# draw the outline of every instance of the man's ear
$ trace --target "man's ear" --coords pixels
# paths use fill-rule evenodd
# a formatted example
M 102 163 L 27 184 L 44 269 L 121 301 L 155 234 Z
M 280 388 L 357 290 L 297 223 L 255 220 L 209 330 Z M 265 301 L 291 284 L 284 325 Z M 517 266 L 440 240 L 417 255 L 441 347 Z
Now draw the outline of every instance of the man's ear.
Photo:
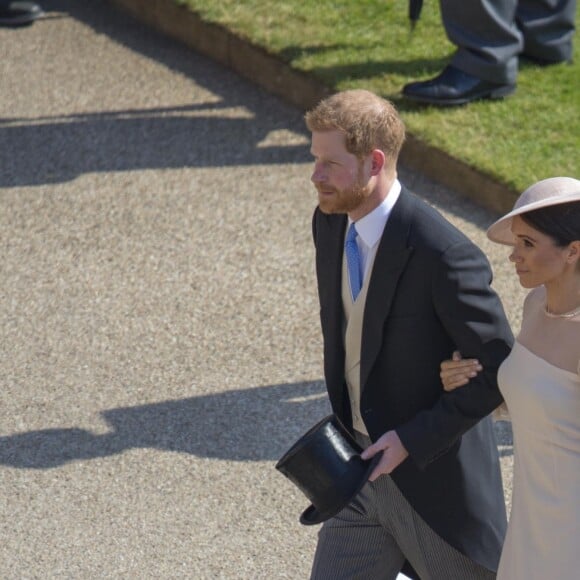
M 371 153 L 371 175 L 378 175 L 383 169 L 385 165 L 385 155 L 383 151 L 379 149 L 374 149 Z

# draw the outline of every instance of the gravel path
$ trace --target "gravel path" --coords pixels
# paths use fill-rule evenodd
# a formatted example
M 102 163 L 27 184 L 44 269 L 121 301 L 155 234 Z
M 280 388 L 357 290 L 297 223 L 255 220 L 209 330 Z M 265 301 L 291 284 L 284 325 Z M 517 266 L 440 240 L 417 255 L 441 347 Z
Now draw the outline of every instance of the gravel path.
M 23 30 L 0 29 L 0 151 L 0 346 L 1 405 L 0 438 L 0 578 L 128 578 L 263 579 L 307 577 L 317 529 L 301 527 L 296 519 L 307 502 L 273 467 L 275 462 L 298 436 L 329 411 L 322 382 L 322 354 L 309 222 L 316 198 L 309 182 L 310 162 L 301 113 L 209 61 L 132 21 L 102 1 L 46 0 L 47 18 Z M 483 231 L 495 216 L 447 190 L 401 168 L 401 180 L 440 209 L 485 249 L 496 271 L 497 286 L 515 329 L 522 294 L 506 262 L 506 251 L 487 243 Z M 509 428 L 498 424 L 508 498 L 510 493 L 511 439 Z

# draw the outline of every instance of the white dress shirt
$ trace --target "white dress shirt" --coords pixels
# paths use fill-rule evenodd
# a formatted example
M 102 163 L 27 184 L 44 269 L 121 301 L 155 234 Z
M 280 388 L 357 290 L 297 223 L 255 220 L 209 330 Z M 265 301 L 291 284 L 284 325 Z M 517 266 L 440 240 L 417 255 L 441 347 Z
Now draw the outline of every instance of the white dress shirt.
M 392 186 L 387 195 L 381 204 L 371 212 L 357 221 L 355 225 L 358 235 L 356 240 L 361 260 L 361 266 L 363 274 L 362 282 L 366 280 L 370 266 L 374 262 L 374 258 L 385 227 L 393 207 L 398 199 L 401 192 L 401 184 L 396 178 Z M 349 217 L 347 229 L 352 222 Z

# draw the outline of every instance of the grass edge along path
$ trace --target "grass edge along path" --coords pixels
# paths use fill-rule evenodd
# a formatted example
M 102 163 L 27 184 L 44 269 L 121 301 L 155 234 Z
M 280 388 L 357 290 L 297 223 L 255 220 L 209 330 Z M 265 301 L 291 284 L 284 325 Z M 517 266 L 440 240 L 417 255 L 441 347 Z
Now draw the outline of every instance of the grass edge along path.
M 428 113 L 443 116 L 443 120 L 457 113 L 447 110 L 442 111 L 431 108 L 407 108 L 393 96 L 372 86 L 371 79 L 364 83 L 350 79 L 334 82 L 327 78 L 323 79 L 312 71 L 297 69 L 287 55 L 300 54 L 299 50 L 272 54 L 242 32 L 218 22 L 209 22 L 207 15 L 183 6 L 183 0 L 110 0 L 143 21 L 239 73 L 297 106 L 306 109 L 331 92 L 354 86 L 365 86 L 394 100 L 407 124 L 410 133 L 401 158 L 403 164 L 441 182 L 493 210 L 503 212 L 510 209 L 519 191 L 537 179 L 551 175 L 549 159 L 545 164 L 545 173 L 525 172 L 526 176 L 519 184 L 478 163 L 461 155 L 461 151 L 454 155 L 446 152 L 447 146 L 439 140 L 439 134 L 453 133 L 453 126 L 444 131 L 436 131 L 435 140 L 421 132 L 421 119 Z M 486 123 L 485 107 L 509 107 L 510 99 L 503 102 L 475 103 L 458 111 L 461 116 L 472 116 L 475 120 L 465 132 L 466 139 L 481 143 L 476 149 L 484 150 L 487 146 L 477 135 L 478 128 Z M 513 143 L 506 143 L 498 139 L 502 159 L 508 158 L 515 153 Z M 435 125 L 443 127 L 447 123 L 435 120 Z M 530 112 L 530 123 L 533 129 L 534 117 Z M 461 120 L 463 131 L 467 121 Z M 529 104 L 530 98 L 524 96 L 524 100 Z M 187 0 L 191 4 L 199 0 Z

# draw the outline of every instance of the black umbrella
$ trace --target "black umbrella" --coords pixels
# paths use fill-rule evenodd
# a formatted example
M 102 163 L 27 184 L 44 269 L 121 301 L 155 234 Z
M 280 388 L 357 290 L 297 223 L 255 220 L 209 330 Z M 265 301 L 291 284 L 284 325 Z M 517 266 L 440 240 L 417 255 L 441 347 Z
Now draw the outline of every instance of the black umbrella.
M 423 0 L 409 0 L 409 17 L 411 25 L 411 29 L 414 29 L 417 22 L 420 16 L 423 5 Z

